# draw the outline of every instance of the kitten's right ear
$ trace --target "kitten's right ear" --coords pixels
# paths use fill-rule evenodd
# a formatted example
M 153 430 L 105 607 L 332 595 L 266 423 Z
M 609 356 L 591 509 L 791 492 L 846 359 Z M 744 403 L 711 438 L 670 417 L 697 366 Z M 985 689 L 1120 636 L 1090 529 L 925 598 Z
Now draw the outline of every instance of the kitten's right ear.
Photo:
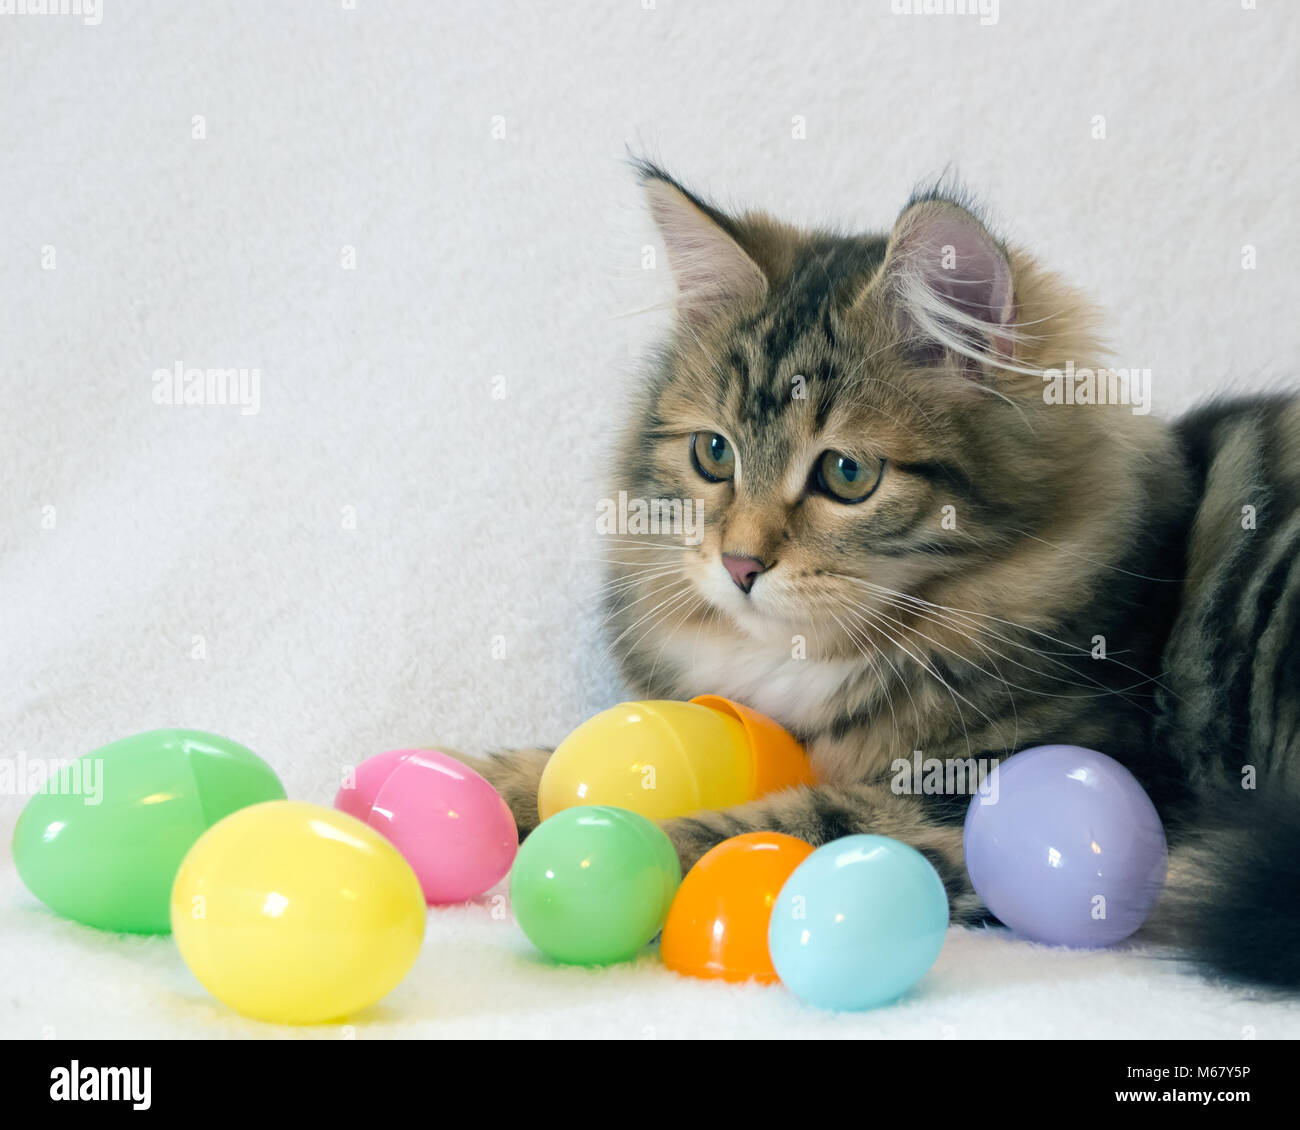
M 656 166 L 644 162 L 638 167 L 652 217 L 664 242 L 678 290 L 678 309 L 695 324 L 706 322 L 726 309 L 760 300 L 769 289 L 766 276 L 737 240 L 734 225 L 727 217 L 687 191 Z
M 915 199 L 903 210 L 890 236 L 879 280 L 911 347 L 923 355 L 934 349 L 945 350 L 979 367 L 1004 364 L 1014 366 L 1016 294 L 1009 257 L 978 217 L 963 204 L 935 192 Z

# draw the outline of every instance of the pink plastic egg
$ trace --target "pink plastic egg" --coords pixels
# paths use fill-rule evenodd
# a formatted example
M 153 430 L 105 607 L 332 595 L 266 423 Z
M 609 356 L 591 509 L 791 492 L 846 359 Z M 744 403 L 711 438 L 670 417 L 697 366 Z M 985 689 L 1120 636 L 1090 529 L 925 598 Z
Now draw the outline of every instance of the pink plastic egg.
M 510 869 L 518 849 L 517 827 L 506 803 L 485 779 L 448 755 L 432 750 L 393 750 L 369 758 L 356 769 L 354 785 L 341 787 L 335 798 L 334 807 L 361 820 L 390 840 L 415 871 L 428 904 L 440 905 L 462 902 L 484 893 L 504 877 Z

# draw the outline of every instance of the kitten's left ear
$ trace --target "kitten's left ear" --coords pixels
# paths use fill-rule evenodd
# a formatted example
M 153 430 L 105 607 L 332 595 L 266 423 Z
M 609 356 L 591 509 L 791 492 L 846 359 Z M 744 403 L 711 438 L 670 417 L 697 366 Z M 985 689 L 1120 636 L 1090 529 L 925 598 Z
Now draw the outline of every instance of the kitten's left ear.
M 736 239 L 737 229 L 731 220 L 688 192 L 659 168 L 645 163 L 640 170 L 651 214 L 663 239 L 679 293 L 678 309 L 696 324 L 709 320 L 720 310 L 761 299 L 768 289 L 767 277 Z
M 891 234 L 879 282 L 885 287 L 886 301 L 895 309 L 901 329 L 923 351 L 941 347 L 978 362 L 1012 362 L 1015 352 L 1016 300 L 1012 270 L 1006 253 L 976 216 L 956 202 L 937 198 L 912 203 L 902 212 Z

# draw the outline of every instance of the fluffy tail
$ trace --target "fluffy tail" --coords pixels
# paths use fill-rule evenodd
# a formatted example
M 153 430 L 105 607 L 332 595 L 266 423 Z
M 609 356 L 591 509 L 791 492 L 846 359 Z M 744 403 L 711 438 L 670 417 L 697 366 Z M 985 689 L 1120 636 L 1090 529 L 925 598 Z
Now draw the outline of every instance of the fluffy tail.
M 1151 923 L 1153 938 L 1169 942 L 1209 974 L 1225 981 L 1300 992 L 1300 793 L 1293 788 L 1261 785 L 1258 790 L 1238 790 L 1207 802 L 1181 835 L 1173 830 L 1168 881 Z

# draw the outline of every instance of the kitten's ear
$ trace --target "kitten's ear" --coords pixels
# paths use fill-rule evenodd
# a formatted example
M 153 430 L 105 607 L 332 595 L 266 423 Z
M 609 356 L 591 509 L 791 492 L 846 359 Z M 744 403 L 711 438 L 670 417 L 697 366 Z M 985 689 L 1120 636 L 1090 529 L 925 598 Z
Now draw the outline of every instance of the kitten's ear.
M 651 214 L 665 245 L 678 290 L 678 309 L 693 322 L 706 322 L 722 310 L 761 299 L 769 287 L 765 274 L 737 241 L 734 222 L 691 194 L 655 166 L 643 165 L 640 172 Z
M 901 331 L 906 334 L 922 356 L 934 357 L 936 350 L 949 350 L 973 362 L 993 364 L 1013 362 L 1015 351 L 1016 298 L 1012 271 L 1007 255 L 980 220 L 963 206 L 945 199 L 924 199 L 906 207 L 892 230 L 879 280 L 885 288 L 885 300 L 894 308 Z

